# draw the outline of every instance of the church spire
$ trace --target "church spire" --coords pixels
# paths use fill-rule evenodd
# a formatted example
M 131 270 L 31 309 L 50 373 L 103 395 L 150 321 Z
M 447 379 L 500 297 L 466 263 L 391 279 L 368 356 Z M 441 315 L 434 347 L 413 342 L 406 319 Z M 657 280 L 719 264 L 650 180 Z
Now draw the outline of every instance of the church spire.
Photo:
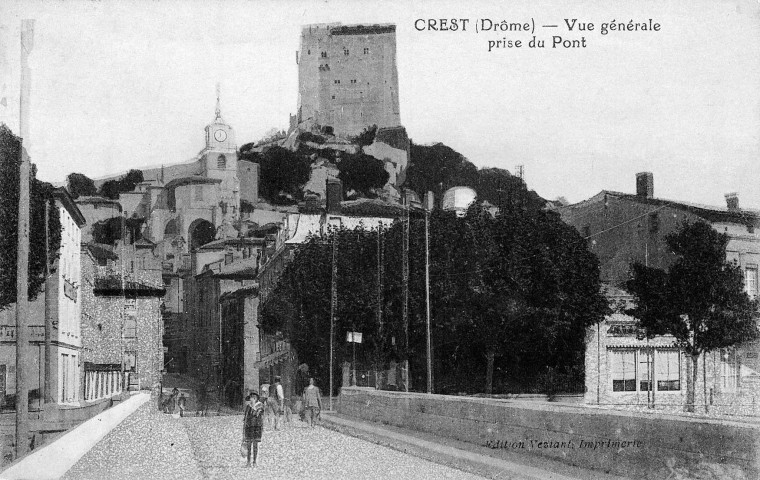
M 218 81 L 216 84 L 216 103 L 215 116 L 215 120 L 222 120 L 221 116 L 220 101 L 220 84 Z

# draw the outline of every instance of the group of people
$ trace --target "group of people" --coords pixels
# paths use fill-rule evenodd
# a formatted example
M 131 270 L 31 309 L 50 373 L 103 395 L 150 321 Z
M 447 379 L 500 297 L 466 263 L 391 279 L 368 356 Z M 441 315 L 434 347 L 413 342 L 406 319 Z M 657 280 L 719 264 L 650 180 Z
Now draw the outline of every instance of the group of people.
M 245 397 L 243 440 L 240 451 L 247 457 L 247 467 L 255 466 L 258 452 L 258 446 L 262 439 L 265 411 L 269 411 L 273 417 L 275 430 L 279 429 L 279 425 L 287 409 L 284 392 L 280 377 L 275 377 L 275 383 L 271 385 L 263 384 L 261 390 L 262 395 L 256 392 L 251 392 Z M 315 386 L 314 378 L 309 378 L 309 385 L 303 390 L 302 401 L 305 417 L 310 427 L 314 428 L 314 422 L 319 416 L 322 406 L 321 394 L 319 388 Z
M 169 397 L 161 401 L 162 412 L 172 414 L 178 409 L 181 417 L 184 416 L 185 407 L 187 398 L 185 397 L 184 393 L 180 393 L 179 389 L 175 387 Z M 163 395 L 163 392 L 160 394 Z

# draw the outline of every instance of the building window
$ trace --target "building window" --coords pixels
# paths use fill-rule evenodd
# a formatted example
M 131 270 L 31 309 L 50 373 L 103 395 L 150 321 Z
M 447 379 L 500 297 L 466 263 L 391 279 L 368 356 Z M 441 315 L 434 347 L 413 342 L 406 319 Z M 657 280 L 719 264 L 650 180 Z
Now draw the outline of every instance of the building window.
M 334 84 L 340 84 L 340 80 L 339 79 L 335 79 L 334 82 Z
M 649 232 L 653 234 L 657 233 L 659 230 L 660 225 L 659 214 L 657 213 L 651 213 L 649 216 Z
M 226 169 L 226 164 L 227 164 L 225 155 L 221 154 L 220 154 L 217 159 L 217 168 L 221 170 Z
M 748 265 L 745 270 L 745 289 L 747 294 L 754 300 L 758 295 L 758 267 L 755 265 Z
M 369 53 L 369 48 L 364 48 L 364 52 L 362 53 L 367 54 Z
M 203 201 L 203 187 L 201 186 L 196 186 L 194 189 L 194 200 L 197 201 Z
M 61 402 L 66 402 L 69 396 L 69 374 L 68 369 L 69 359 L 69 355 L 65 354 L 61 354 L 60 369 L 61 392 L 59 400 Z
M 357 82 L 357 80 L 355 79 L 353 79 L 349 82 L 352 84 L 356 84 Z
M 639 366 L 639 388 L 641 392 L 649 391 L 652 386 L 650 381 L 652 369 L 653 359 L 652 353 L 647 351 L 640 351 L 638 360 Z
M 321 53 L 321 57 L 323 58 L 327 58 L 327 53 L 326 51 L 322 51 Z
M 727 349 L 721 349 L 720 353 L 721 357 L 720 362 L 721 386 L 721 391 L 726 392 L 734 392 L 739 384 L 739 374 L 740 370 L 738 360 L 738 356 L 735 348 L 729 348 Z
M 619 350 L 617 351 L 611 351 L 612 375 L 613 392 L 636 391 L 636 359 L 635 351 L 631 350 Z
M 311 49 L 307 50 L 307 55 L 310 55 L 311 51 L 309 50 Z
M 129 316 L 125 318 L 124 327 L 124 338 L 131 339 L 136 337 L 136 321 L 134 317 Z
M 334 100 L 336 98 L 335 94 L 334 96 L 333 94 L 331 98 Z
M 348 56 L 349 54 L 349 50 L 345 48 L 344 47 L 344 51 L 343 49 L 344 56 Z
M 130 372 L 136 372 L 136 352 L 132 351 L 126 351 L 124 354 L 125 371 Z
M 680 390 L 680 351 L 658 351 L 655 362 L 657 373 L 657 391 L 676 391 Z

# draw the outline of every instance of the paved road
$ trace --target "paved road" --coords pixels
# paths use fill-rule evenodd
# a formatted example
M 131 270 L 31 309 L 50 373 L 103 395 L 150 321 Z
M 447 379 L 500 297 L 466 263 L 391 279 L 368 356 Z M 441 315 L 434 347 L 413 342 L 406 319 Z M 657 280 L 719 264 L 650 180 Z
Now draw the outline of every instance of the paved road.
M 177 419 L 151 411 L 155 407 L 147 403 L 114 430 L 67 473 L 64 479 L 175 479 L 179 480 L 260 478 L 275 479 L 384 479 L 388 478 L 411 479 L 478 479 L 479 477 L 319 427 L 311 429 L 297 419 L 278 431 L 266 427 L 260 449 L 258 466 L 250 469 L 244 468 L 245 460 L 238 453 L 242 434 L 242 416 L 194 417 Z

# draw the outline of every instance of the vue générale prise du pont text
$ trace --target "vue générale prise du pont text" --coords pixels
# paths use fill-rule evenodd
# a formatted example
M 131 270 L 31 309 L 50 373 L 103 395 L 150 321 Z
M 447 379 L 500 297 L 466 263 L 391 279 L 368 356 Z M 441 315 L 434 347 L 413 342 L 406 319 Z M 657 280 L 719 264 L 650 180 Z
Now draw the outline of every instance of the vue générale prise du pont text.
M 518 21 L 502 19 L 481 18 L 477 19 L 463 18 L 418 18 L 414 20 L 414 28 L 417 32 L 455 34 L 472 32 L 487 37 L 485 46 L 488 52 L 505 49 L 523 48 L 544 49 L 567 49 L 586 48 L 590 45 L 586 39 L 597 33 L 602 36 L 613 35 L 619 36 L 627 34 L 647 34 L 661 31 L 661 23 L 652 19 L 628 19 L 624 20 L 612 19 L 608 21 L 596 22 L 586 21 L 575 18 L 565 18 L 560 21 L 538 21 L 532 17 Z

